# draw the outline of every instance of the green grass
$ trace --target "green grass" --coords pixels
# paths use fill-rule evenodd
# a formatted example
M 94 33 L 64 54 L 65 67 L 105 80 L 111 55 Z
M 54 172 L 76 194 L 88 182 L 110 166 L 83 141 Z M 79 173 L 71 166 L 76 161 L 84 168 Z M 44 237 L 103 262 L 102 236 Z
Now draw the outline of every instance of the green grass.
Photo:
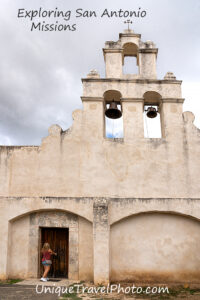
M 192 295 L 196 293 L 200 293 L 200 289 L 188 289 L 189 293 Z
M 61 296 L 64 298 L 76 300 L 79 300 L 83 298 L 81 298 L 76 294 L 78 293 L 68 293 Z
M 0 284 L 13 284 L 23 281 L 23 279 L 9 279 L 5 280 L 0 280 Z
M 63 294 L 62 297 L 64 298 L 76 300 L 83 299 L 79 297 L 77 292 L 77 288 L 73 286 L 78 283 L 74 283 L 74 284 L 69 285 L 69 287 L 74 287 L 74 292 L 70 293 Z M 83 282 L 79 283 L 77 284 L 82 284 Z

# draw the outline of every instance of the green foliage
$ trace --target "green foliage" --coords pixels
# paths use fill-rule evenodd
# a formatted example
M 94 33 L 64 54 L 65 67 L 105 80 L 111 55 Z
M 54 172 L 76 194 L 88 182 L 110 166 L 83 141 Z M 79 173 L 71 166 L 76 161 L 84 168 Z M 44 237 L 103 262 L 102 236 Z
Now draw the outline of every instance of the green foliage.
M 78 293 L 69 293 L 62 295 L 63 298 L 77 300 L 83 299 L 81 298 L 76 294 Z
M 23 279 L 10 279 L 6 280 L 0 280 L 0 284 L 13 284 L 23 281 Z

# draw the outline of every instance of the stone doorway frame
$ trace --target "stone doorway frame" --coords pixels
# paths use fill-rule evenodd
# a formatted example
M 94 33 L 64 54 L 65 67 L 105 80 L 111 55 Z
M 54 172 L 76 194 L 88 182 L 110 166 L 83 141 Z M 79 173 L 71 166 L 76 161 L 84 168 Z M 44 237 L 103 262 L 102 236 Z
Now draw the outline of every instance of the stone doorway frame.
M 30 216 L 29 244 L 29 251 L 28 270 L 32 270 L 31 275 L 38 278 L 40 277 L 40 239 L 41 227 L 52 228 L 52 227 L 57 228 L 69 228 L 69 254 L 68 275 L 68 279 L 77 280 L 79 271 L 78 258 L 78 216 L 67 212 L 59 211 L 39 211 L 41 212 L 32 213 Z

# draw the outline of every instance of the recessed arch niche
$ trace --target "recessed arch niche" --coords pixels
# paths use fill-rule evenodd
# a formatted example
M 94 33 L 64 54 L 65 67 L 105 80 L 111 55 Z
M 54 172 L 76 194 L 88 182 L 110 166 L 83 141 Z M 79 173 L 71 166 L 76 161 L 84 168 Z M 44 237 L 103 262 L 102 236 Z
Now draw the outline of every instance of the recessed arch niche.
M 200 278 L 200 258 L 199 254 L 200 244 L 200 221 L 190 218 L 186 216 L 169 213 L 163 213 L 153 212 L 135 215 L 125 218 L 115 223 L 111 227 L 111 277 L 111 281 L 146 281 L 163 282 L 176 281 L 180 282 L 191 281 L 198 282 Z
M 80 216 L 67 211 L 51 209 L 52 210 L 44 210 L 32 212 L 18 217 L 10 221 L 9 239 L 8 268 L 8 278 L 21 278 L 40 277 L 40 267 L 41 263 L 40 258 L 40 232 L 41 228 L 67 228 L 69 232 L 69 245 L 68 268 L 68 278 L 75 280 L 79 279 L 82 280 L 89 278 L 93 281 L 93 242 L 92 223 L 86 219 Z

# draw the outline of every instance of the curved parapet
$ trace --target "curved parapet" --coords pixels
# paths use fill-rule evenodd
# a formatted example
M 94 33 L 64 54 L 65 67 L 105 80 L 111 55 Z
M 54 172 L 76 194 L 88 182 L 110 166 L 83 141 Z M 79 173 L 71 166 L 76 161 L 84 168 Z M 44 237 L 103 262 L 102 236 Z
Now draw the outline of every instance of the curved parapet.
M 48 130 L 49 134 L 49 135 L 53 136 L 57 136 L 61 134 L 62 130 L 62 129 L 59 125 L 55 124 L 51 126 L 50 126 Z
M 193 113 L 189 111 L 185 111 L 187 112 L 183 112 L 183 119 L 185 123 L 193 123 L 195 119 L 195 117 Z

